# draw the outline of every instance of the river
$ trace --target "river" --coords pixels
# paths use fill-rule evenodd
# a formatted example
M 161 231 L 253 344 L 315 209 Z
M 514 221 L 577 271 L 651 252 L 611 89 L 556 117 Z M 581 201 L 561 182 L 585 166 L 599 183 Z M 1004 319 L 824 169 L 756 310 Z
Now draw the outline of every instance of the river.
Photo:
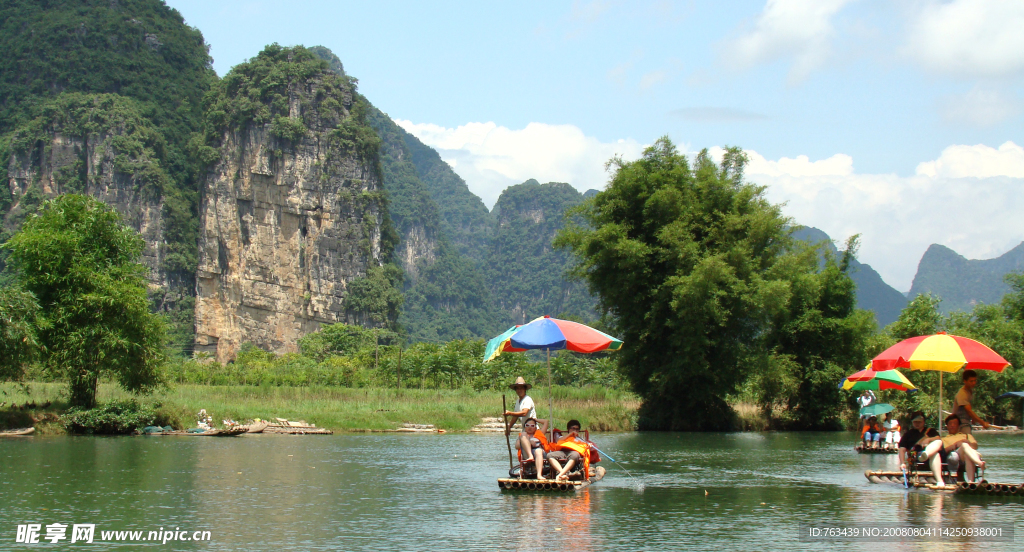
M 246 435 L 228 438 L 165 436 L 0 438 L 0 550 L 133 550 L 143 548 L 140 543 L 69 543 L 73 524 L 95 524 L 95 542 L 107 531 L 175 531 L 175 537 L 209 534 L 209 540 L 146 543 L 149 550 L 503 550 L 757 550 L 809 549 L 814 550 L 961 550 L 965 543 L 911 539 L 893 543 L 857 541 L 801 541 L 801 526 L 979 526 L 998 523 L 1024 532 L 1024 499 L 954 496 L 866 482 L 865 469 L 897 469 L 895 456 L 855 454 L 850 433 L 742 433 L 720 434 L 618 433 L 591 436 L 621 464 L 605 461 L 606 479 L 577 494 L 500 492 L 495 481 L 508 471 L 507 448 L 501 434 L 349 434 L 329 436 Z M 990 481 L 1024 483 L 1024 436 L 980 436 Z M 42 538 L 39 544 L 17 544 L 17 525 L 39 525 L 67 524 L 67 538 L 54 545 Z M 973 538 L 969 547 L 978 550 L 1011 550 L 1020 545 Z M 622 466 L 642 482 L 638 486 Z

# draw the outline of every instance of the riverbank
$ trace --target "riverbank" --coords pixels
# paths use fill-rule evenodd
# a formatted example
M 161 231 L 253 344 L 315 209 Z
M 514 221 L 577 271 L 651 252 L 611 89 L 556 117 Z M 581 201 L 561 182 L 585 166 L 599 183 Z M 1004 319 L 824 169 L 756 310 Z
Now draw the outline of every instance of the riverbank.
M 496 417 L 501 415 L 501 392 L 472 390 L 388 389 L 325 387 L 227 386 L 182 385 L 172 386 L 139 399 L 154 406 L 161 420 L 179 429 L 194 427 L 198 410 L 206 409 L 216 422 L 229 418 L 242 422 L 255 418 L 301 420 L 337 431 L 377 431 L 394 429 L 405 423 L 430 424 L 448 431 L 468 431 L 485 417 Z M 635 429 L 639 399 L 631 393 L 594 386 L 576 388 L 556 386 L 552 391 L 556 420 L 563 421 L 570 417 L 579 419 L 584 427 L 597 431 L 627 431 Z M 35 425 L 39 434 L 62 434 L 65 430 L 58 424 L 58 417 L 65 408 L 66 384 L 29 382 L 25 383 L 0 383 L 0 402 L 7 403 L 0 408 L 0 429 Z M 113 384 L 101 384 L 98 393 L 99 402 L 133 397 Z M 541 416 L 547 416 L 547 389 L 534 388 L 531 392 Z M 505 393 L 510 408 L 516 395 L 510 390 Z

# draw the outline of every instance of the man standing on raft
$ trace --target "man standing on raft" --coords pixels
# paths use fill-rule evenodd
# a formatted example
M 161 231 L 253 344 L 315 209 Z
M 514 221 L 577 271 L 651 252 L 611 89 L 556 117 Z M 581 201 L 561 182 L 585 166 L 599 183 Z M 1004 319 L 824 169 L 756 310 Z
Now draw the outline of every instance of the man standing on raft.
M 503 415 L 506 419 L 505 426 L 505 434 L 509 435 L 512 427 L 518 421 L 524 422 L 528 418 L 537 418 L 535 405 L 533 399 L 526 394 L 526 391 L 533 386 L 526 383 L 523 377 L 519 376 L 514 383 L 510 387 L 518 394 L 518 399 L 512 410 L 506 410 Z
M 990 425 L 975 414 L 971 405 L 974 389 L 977 384 L 977 373 L 973 370 L 968 369 L 963 372 L 963 385 L 956 395 L 954 401 L 953 413 L 960 419 L 960 433 L 967 434 L 972 434 L 972 422 L 980 424 L 983 428 L 987 429 Z

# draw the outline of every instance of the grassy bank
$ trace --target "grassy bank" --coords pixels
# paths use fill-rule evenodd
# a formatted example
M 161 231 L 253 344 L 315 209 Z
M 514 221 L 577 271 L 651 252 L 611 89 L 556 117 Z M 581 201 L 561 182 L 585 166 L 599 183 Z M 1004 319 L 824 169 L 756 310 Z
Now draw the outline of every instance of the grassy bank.
M 400 391 L 368 388 L 176 385 L 141 399 L 156 406 L 158 414 L 176 428 L 193 427 L 199 410 L 205 408 L 217 423 L 226 417 L 241 422 L 254 418 L 302 420 L 338 431 L 357 431 L 394 429 L 404 423 L 431 424 L 450 431 L 465 431 L 479 423 L 482 417 L 498 417 L 501 412 L 501 392 L 494 391 L 409 389 Z M 621 431 L 634 429 L 639 400 L 632 394 L 596 386 L 577 388 L 556 386 L 553 391 L 555 413 L 562 426 L 568 417 L 578 418 L 585 427 L 597 431 Z M 66 385 L 52 383 L 0 383 L 0 402 L 8 403 L 0 409 L 0 429 L 35 425 L 40 433 L 62 433 L 56 418 L 65 408 Z M 113 384 L 100 384 L 99 402 L 132 397 Z M 548 399 L 546 389 L 534 388 L 531 392 L 541 416 L 546 416 Z M 506 397 L 511 408 L 515 393 L 507 390 Z M 10 409 L 12 402 L 19 408 Z M 22 408 L 28 402 L 31 408 Z

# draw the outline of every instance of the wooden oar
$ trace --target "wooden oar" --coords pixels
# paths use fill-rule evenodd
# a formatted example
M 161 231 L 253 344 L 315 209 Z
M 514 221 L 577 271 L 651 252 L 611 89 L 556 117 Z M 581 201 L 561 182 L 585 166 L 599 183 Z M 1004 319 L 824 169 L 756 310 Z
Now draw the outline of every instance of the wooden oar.
M 509 456 L 510 470 L 514 467 L 513 462 L 510 442 L 509 435 L 510 425 L 508 419 L 505 414 L 507 411 L 507 407 L 506 398 L 504 394 L 502 395 L 503 403 L 502 418 L 504 423 L 503 424 L 505 427 L 505 433 Z

